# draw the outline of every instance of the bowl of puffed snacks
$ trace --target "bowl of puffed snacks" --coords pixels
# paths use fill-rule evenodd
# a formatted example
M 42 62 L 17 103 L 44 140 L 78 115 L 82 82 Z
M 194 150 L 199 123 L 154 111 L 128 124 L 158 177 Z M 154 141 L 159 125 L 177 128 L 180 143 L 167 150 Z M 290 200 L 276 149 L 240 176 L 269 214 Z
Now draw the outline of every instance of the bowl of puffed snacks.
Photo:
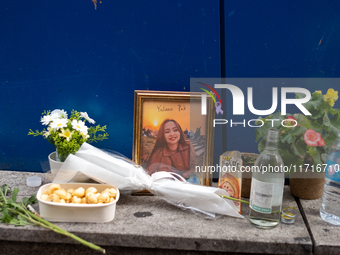
M 116 203 L 119 199 L 120 194 L 118 189 L 106 184 L 82 183 L 65 183 L 61 184 L 55 183 L 51 183 L 43 186 L 38 190 L 37 197 L 39 204 L 39 211 L 42 218 L 49 221 L 60 222 L 108 222 L 113 220 L 115 216 Z

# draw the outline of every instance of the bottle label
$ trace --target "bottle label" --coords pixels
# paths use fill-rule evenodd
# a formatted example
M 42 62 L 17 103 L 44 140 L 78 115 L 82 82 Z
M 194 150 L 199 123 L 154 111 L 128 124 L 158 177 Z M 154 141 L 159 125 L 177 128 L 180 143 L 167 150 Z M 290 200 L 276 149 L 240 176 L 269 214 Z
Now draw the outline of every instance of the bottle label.
M 262 213 L 270 214 L 272 209 L 272 200 L 274 185 L 273 183 L 269 183 L 256 180 L 256 179 L 252 178 L 251 189 L 250 200 L 250 204 L 249 206 L 255 211 Z
M 335 162 L 328 159 L 327 160 L 327 164 L 325 174 L 326 178 L 327 178 L 333 181 L 340 182 L 340 162 Z M 340 161 L 340 159 L 339 157 L 337 161 Z

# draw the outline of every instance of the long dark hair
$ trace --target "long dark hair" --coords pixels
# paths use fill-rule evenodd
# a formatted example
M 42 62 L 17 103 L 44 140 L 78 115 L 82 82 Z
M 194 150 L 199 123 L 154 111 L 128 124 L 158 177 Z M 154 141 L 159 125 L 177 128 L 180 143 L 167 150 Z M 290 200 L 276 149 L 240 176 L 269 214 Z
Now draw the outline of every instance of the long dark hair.
M 165 119 L 160 126 L 157 136 L 155 145 L 150 155 L 148 162 L 148 165 L 151 159 L 153 154 L 160 148 L 165 147 L 167 144 L 164 135 L 164 128 L 165 124 L 171 121 L 175 123 L 176 126 L 179 131 L 180 135 L 180 140 L 179 138 L 178 144 L 180 144 L 185 143 L 185 139 L 184 134 L 181 127 L 178 122 L 173 119 Z

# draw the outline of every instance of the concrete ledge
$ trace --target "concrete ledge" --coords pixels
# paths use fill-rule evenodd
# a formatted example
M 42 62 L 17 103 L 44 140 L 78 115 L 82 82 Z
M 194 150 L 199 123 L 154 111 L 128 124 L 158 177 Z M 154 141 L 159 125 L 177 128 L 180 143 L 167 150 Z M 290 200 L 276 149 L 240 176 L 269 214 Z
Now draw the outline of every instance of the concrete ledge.
M 300 202 L 303 208 L 312 236 L 314 240 L 314 254 L 327 255 L 336 255 L 340 254 L 340 226 L 335 226 L 326 222 L 322 220 L 320 216 L 319 211 L 321 204 L 321 199 L 314 200 L 310 200 L 300 199 Z
M 81 254 L 82 255 L 96 255 L 101 254 L 81 245 L 65 244 L 57 244 L 39 243 L 17 242 L 8 242 L 0 241 L 0 254 L 32 254 L 67 255 Z M 155 255 L 159 254 L 166 255 L 223 255 L 227 253 L 221 252 L 192 251 L 169 250 L 159 249 L 139 249 L 127 247 L 123 247 L 101 246 L 106 249 L 106 254 L 115 255 L 127 255 L 131 254 L 148 255 Z M 228 253 L 228 255 L 242 255 L 242 253 Z M 262 255 L 260 254 L 252 254 L 255 255 Z
M 253 227 L 248 220 L 248 205 L 242 206 L 242 214 L 246 219 L 239 219 L 223 216 L 214 220 L 208 220 L 200 215 L 196 215 L 189 211 L 180 209 L 159 198 L 151 196 L 134 196 L 122 195 L 117 205 L 116 216 L 112 222 L 100 224 L 86 223 L 56 223 L 62 228 L 100 246 L 111 247 L 113 252 L 118 247 L 126 252 L 138 249 L 141 254 L 159 251 L 179 254 L 237 253 L 266 254 L 311 254 L 312 248 L 312 242 L 301 215 L 297 210 L 296 222 L 292 225 L 281 224 L 272 230 L 263 230 Z M 16 227 L 10 225 L 0 224 L 0 240 L 9 241 L 8 246 L 19 244 L 29 248 L 28 243 L 38 243 L 43 246 L 47 246 L 52 250 L 61 245 L 67 247 L 75 247 L 76 250 L 80 249 L 73 240 L 45 229 L 33 226 Z M 20 196 L 29 196 L 39 189 L 26 187 L 25 181 L 27 177 L 35 174 L 18 172 L 0 172 L 0 185 L 6 183 L 13 187 L 20 187 Z M 284 196 L 284 207 L 297 205 L 294 199 L 289 192 L 289 188 L 286 186 Z M 44 184 L 49 182 L 45 174 L 38 174 L 43 177 Z

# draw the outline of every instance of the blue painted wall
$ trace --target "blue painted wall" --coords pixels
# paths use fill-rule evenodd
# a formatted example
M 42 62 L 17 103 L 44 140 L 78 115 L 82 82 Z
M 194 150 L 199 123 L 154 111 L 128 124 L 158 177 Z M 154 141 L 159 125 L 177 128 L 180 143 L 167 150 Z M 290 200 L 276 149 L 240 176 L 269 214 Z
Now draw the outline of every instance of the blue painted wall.
M 0 11 L 1 22 L 0 49 L 0 117 L 2 121 L 0 129 L 0 169 L 8 169 L 26 171 L 42 171 L 46 166 L 47 156 L 54 148 L 41 137 L 26 136 L 29 129 L 41 130 L 40 117 L 44 110 L 58 109 L 85 111 L 99 124 L 108 126 L 109 140 L 97 143 L 97 147 L 115 150 L 131 158 L 132 150 L 134 90 L 157 90 L 190 91 L 190 77 L 220 77 L 220 54 L 219 1 L 167 1 L 163 0 L 143 1 L 117 1 L 103 0 L 97 4 L 97 10 L 91 0 L 57 1 L 22 1 L 16 0 L 3 2 Z
M 306 1 L 295 1 L 291 0 L 279 1 L 262 0 L 258 1 L 246 0 L 228 0 L 224 2 L 224 26 L 223 45 L 224 49 L 222 63 L 223 70 L 222 75 L 226 77 L 243 78 L 278 78 L 282 77 L 293 78 L 303 77 L 308 78 L 340 78 L 340 1 L 326 1 L 322 2 L 314 0 Z M 238 124 L 238 128 L 227 128 L 227 150 L 237 150 L 247 152 L 258 152 L 255 141 L 254 128 L 242 128 Z M 262 87 L 257 86 L 254 90 L 254 108 L 262 110 L 269 109 L 271 105 L 272 86 Z M 328 88 L 326 82 L 312 85 L 300 85 L 313 92 L 320 89 L 325 94 Z M 231 118 L 232 97 L 230 92 L 226 92 L 225 96 L 227 103 L 227 112 Z M 258 117 L 247 111 L 243 119 L 251 119 Z M 340 108 L 340 99 L 335 103 L 335 108 Z M 240 86 L 246 97 L 246 86 Z M 340 90 L 340 85 L 332 88 Z
M 191 77 L 318 77 L 339 77 L 340 1 L 271 1 L 267 0 L 217 1 L 188 0 L 182 1 L 115 1 L 103 0 L 97 4 L 97 10 L 91 0 L 57 1 L 4 1 L 0 10 L 1 23 L 0 44 L 0 117 L 2 121 L 0 128 L 0 168 L 24 171 L 42 171 L 46 166 L 46 157 L 54 149 L 43 138 L 27 136 L 28 129 L 41 129 L 40 114 L 45 110 L 58 108 L 70 111 L 74 109 L 87 112 L 98 124 L 107 125 L 110 139 L 95 145 L 100 148 L 113 149 L 131 158 L 133 123 L 133 93 L 137 89 L 189 91 Z M 227 144 L 228 150 L 235 150 L 257 152 L 253 133 L 240 130 L 228 132 Z

